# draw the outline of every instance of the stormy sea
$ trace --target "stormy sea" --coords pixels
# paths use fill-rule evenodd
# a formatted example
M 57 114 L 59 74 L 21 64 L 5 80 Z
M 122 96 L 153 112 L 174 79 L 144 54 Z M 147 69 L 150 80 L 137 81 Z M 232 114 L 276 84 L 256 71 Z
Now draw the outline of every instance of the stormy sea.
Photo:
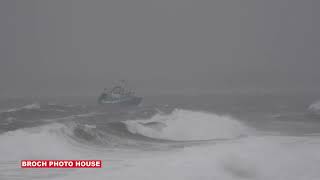
M 110 110 L 96 105 L 96 97 L 18 98 L 0 99 L 0 180 L 25 180 L 50 179 L 54 180 L 121 179 L 139 180 L 143 179 L 156 180 L 239 180 L 320 180 L 320 101 L 320 94 L 304 93 L 244 93 L 240 94 L 223 93 L 219 94 L 183 96 L 179 95 L 164 95 L 144 97 L 143 102 L 140 106 L 127 109 Z M 19 166 L 22 159 L 95 159 L 102 160 L 104 166 L 100 169 L 24 169 Z

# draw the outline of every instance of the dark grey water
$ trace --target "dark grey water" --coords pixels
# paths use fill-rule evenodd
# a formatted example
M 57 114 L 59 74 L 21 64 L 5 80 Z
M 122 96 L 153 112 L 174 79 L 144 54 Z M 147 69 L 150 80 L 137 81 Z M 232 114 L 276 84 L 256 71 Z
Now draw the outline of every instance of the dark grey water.
M 4 99 L 0 100 L 0 162 L 0 179 L 85 179 L 89 178 L 100 179 L 104 178 L 115 179 L 249 179 L 320 179 L 320 172 L 320 117 L 317 102 L 319 96 L 314 94 L 217 94 L 198 96 L 157 96 L 145 97 L 142 106 L 129 109 L 117 111 L 105 109 L 97 106 L 93 97 L 33 98 L 26 98 Z M 101 169 L 96 170 L 20 169 L 19 163 L 20 159 L 91 159 L 102 159 L 106 165 Z

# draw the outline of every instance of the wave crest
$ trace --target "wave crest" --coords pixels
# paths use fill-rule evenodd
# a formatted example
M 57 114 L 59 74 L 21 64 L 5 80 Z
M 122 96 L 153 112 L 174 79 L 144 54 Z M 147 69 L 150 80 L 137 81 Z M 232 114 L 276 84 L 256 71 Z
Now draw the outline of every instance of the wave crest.
M 309 109 L 309 111 L 317 113 L 320 113 L 320 101 L 318 101 L 310 105 L 308 109 Z
M 157 114 L 148 120 L 128 120 L 123 122 L 126 126 L 129 131 L 134 134 L 138 134 L 152 138 L 161 139 L 182 141 L 195 140 L 202 140 L 221 139 L 234 138 L 239 136 L 244 135 L 248 132 L 248 128 L 240 122 L 232 117 L 226 116 L 222 116 L 214 114 L 204 112 L 176 109 L 172 113 L 168 114 Z

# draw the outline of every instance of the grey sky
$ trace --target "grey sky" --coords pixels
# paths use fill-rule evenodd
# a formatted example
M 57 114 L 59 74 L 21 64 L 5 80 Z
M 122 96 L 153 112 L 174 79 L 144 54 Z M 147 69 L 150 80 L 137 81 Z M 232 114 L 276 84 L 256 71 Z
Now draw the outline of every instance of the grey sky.
M 138 92 L 153 94 L 164 92 L 208 92 L 237 90 L 271 89 L 319 89 L 320 68 L 320 10 L 320 2 L 316 0 L 210 0 L 203 1 L 179 0 L 131 0 L 127 1 L 111 0 L 57 0 L 53 1 L 45 0 L 0 0 L 0 96 L 63 95 L 93 95 L 100 92 L 103 87 L 108 86 L 113 80 L 127 79 Z

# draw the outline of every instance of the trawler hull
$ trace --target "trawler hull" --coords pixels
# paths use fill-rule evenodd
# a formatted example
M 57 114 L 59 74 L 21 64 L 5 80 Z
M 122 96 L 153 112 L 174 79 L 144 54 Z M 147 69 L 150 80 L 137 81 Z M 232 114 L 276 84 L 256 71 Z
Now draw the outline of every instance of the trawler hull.
M 142 98 L 140 97 L 129 97 L 131 98 L 127 98 L 122 100 L 120 99 L 121 100 L 107 101 L 101 101 L 98 103 L 102 106 L 107 107 L 117 107 L 119 108 L 124 107 L 128 107 L 137 106 L 142 103 Z

